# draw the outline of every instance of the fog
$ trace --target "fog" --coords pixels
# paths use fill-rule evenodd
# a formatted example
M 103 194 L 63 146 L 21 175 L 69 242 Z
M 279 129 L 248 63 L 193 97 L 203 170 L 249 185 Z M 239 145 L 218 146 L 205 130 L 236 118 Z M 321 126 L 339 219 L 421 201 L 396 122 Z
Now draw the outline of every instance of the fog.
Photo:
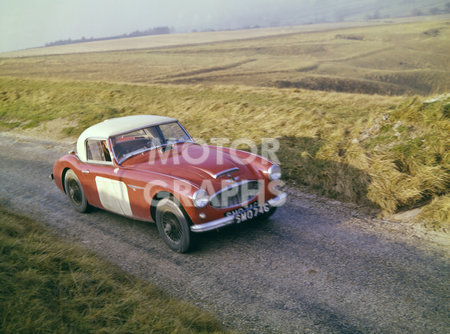
M 434 9 L 443 9 L 450 0 L 341 0 L 166 0 L 38 0 L 0 0 L 0 52 L 40 46 L 58 40 L 113 36 L 166 25 L 176 32 L 233 29 L 248 27 L 261 27 L 294 25 L 338 21 L 363 20 L 370 18 L 377 18 L 399 16 L 409 16 L 415 13 L 421 15 L 427 14 Z

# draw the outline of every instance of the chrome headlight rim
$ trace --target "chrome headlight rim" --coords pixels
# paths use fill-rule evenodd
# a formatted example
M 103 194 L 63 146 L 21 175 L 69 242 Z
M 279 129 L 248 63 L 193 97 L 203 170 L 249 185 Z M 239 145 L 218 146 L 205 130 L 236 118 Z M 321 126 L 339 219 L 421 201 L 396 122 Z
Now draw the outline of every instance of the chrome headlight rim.
M 194 193 L 192 198 L 194 206 L 194 207 L 199 208 L 204 208 L 209 203 L 210 199 L 210 198 L 207 192 L 203 189 L 199 189 Z
M 281 169 L 279 165 L 275 164 L 268 169 L 268 174 L 269 180 L 274 181 L 281 179 Z

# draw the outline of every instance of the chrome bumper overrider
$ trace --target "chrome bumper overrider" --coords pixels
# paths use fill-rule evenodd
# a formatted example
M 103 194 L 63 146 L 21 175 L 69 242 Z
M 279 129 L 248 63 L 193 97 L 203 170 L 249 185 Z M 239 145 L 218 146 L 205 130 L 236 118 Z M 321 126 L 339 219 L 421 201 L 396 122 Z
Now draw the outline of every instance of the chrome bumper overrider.
M 231 215 L 216 220 L 201 224 L 196 225 L 192 225 L 190 228 L 192 232 L 204 232 L 220 228 L 229 225 L 233 223 L 236 215 Z M 267 202 L 270 206 L 275 207 L 283 205 L 286 202 L 287 194 L 283 192 L 278 196 L 272 199 Z

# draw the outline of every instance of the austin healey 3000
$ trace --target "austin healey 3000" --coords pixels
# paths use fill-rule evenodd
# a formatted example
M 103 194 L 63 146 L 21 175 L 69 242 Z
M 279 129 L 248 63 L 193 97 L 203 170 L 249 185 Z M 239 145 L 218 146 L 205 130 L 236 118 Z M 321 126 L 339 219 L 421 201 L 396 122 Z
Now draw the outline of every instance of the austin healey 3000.
M 137 115 L 110 119 L 89 127 L 78 138 L 76 149 L 56 161 L 51 175 L 59 189 L 66 194 L 77 211 L 86 212 L 90 205 L 136 219 L 156 222 L 161 237 L 170 248 L 179 252 L 186 252 L 192 244 L 193 234 L 213 230 L 232 224 L 257 219 L 267 219 L 286 199 L 286 193 L 279 189 L 281 174 L 280 166 L 258 155 L 235 149 L 197 144 L 177 120 L 169 117 L 146 115 Z

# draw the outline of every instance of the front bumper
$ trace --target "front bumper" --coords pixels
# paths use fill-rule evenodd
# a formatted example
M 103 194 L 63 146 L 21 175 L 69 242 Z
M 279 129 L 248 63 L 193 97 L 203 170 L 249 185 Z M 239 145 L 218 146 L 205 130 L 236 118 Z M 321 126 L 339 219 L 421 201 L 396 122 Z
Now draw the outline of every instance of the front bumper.
M 201 224 L 193 225 L 190 228 L 192 232 L 204 232 L 220 228 L 234 223 L 235 215 L 231 215 L 216 220 Z M 283 193 L 272 199 L 267 202 L 271 207 L 276 207 L 280 206 L 284 204 L 287 198 L 287 194 L 283 192 Z

